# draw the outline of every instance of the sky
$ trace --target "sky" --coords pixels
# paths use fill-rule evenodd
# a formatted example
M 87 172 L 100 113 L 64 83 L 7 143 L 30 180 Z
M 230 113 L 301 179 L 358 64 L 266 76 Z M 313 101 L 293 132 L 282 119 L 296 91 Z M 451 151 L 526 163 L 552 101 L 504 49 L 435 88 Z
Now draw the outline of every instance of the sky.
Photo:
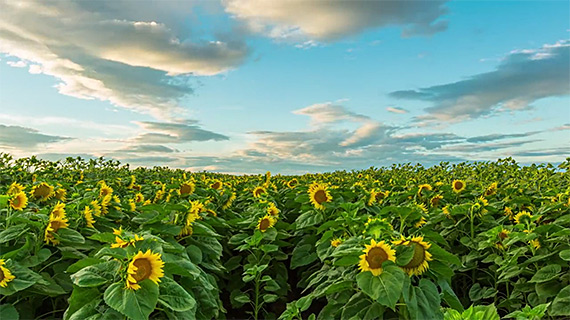
M 412 162 L 430 166 L 443 162 L 488 161 L 511 157 L 523 164 L 564 161 L 570 154 L 570 1 L 369 1 L 315 0 L 103 1 L 18 1 L 0 0 L 0 150 L 16 157 L 37 156 L 51 161 L 71 157 L 116 159 L 134 166 L 166 166 L 191 170 L 244 174 L 271 172 L 289 174 L 360 169 Z

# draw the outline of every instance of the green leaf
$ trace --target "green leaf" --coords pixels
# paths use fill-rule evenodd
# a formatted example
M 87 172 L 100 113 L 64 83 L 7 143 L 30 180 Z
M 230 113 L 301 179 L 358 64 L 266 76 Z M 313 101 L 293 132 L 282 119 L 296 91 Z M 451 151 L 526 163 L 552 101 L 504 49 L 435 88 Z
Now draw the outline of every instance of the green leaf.
M 115 283 L 108 287 L 104 294 L 104 300 L 106 304 L 117 311 L 133 320 L 148 319 L 149 316 L 155 308 L 158 301 L 159 289 L 156 284 L 149 280 L 144 280 L 138 284 L 142 287 L 138 290 L 126 289 L 124 283 Z
M 297 230 L 305 228 L 316 225 L 322 223 L 323 219 L 323 217 L 322 213 L 313 211 L 309 211 L 302 214 L 297 218 L 295 222 Z
M 97 308 L 98 307 L 102 300 L 100 299 L 94 299 L 96 300 L 91 300 L 82 306 L 75 312 L 69 317 L 69 320 L 84 320 L 88 319 L 93 316 L 99 315 L 99 311 L 98 313 Z
M 500 320 L 500 316 L 499 316 L 495 307 L 492 303 L 491 305 L 485 306 L 479 305 L 481 306 L 472 306 L 466 310 L 462 314 L 462 320 Z
M 389 306 L 393 310 L 401 295 L 403 287 L 403 282 L 406 277 L 405 273 L 400 268 L 394 264 L 385 262 L 382 267 L 383 271 L 379 276 L 373 276 L 371 272 L 362 272 L 357 275 L 357 284 L 360 289 L 374 300 L 385 306 Z
M 316 252 L 313 250 L 314 246 L 310 244 L 305 244 L 297 247 L 293 251 L 291 261 L 291 268 L 294 269 L 301 266 L 307 265 L 313 262 L 318 259 Z
M 539 283 L 544 282 L 558 278 L 558 274 L 559 274 L 561 270 L 561 266 L 557 264 L 551 264 L 538 270 L 529 282 L 534 283 Z
M 76 272 L 86 267 L 100 263 L 104 262 L 103 260 L 95 258 L 89 257 L 78 261 L 67 268 L 66 272 L 71 274 Z
M 435 243 L 431 243 L 431 247 L 428 251 L 432 254 L 433 260 L 445 261 L 451 264 L 453 264 L 457 266 L 461 266 L 461 260 L 456 256 L 452 254 L 440 247 L 436 244 Z
M 275 302 L 280 297 L 274 294 L 266 294 L 263 296 L 263 300 L 266 304 L 267 303 Z
M 358 255 L 346 255 L 348 256 L 344 256 L 338 259 L 335 259 L 333 263 L 336 266 L 351 266 L 357 264 L 359 261 L 360 260 Z
M 72 229 L 66 228 L 62 229 L 57 230 L 57 235 L 63 244 L 73 245 L 86 243 L 85 242 L 85 240 L 83 236 L 78 232 Z
M 4 305 L 0 305 L 0 319 L 11 320 L 19 320 L 19 314 L 15 307 L 10 304 L 2 304 Z
M 200 264 L 202 261 L 203 257 L 201 249 L 197 246 L 193 245 L 189 245 L 186 249 L 186 251 L 191 261 L 195 264 Z
M 68 300 L 69 305 L 67 309 L 64 314 L 63 319 L 68 320 L 80 309 L 84 306 L 98 298 L 101 294 L 97 288 L 85 288 L 74 286 L 73 290 L 69 299 Z
M 76 285 L 80 287 L 93 287 L 101 285 L 106 283 L 112 280 L 117 273 L 120 266 L 121 266 L 120 262 L 115 260 L 110 261 L 86 267 L 75 273 L 71 277 L 72 282 Z
M 21 265 L 27 267 L 34 267 L 44 262 L 49 259 L 52 254 L 50 250 L 47 248 L 42 248 L 42 249 L 38 251 L 36 255 L 29 256 L 22 260 L 20 262 Z
M 412 259 L 415 251 L 414 246 L 408 246 L 398 245 L 400 246 L 396 246 L 396 264 L 399 266 L 404 266 L 408 264 Z
M 231 303 L 235 305 L 238 307 L 239 307 L 244 304 L 250 302 L 250 299 L 248 295 L 238 290 L 233 290 L 230 296 L 230 300 L 233 302 Z
M 8 296 L 20 291 L 24 290 L 30 287 L 39 282 L 43 282 L 42 277 L 38 274 L 32 271 L 27 268 L 18 265 L 11 260 L 6 260 L 4 267 L 8 269 L 15 277 L 12 281 L 8 282 L 7 287 L 0 287 L 0 295 L 4 295 Z
M 19 238 L 26 233 L 29 229 L 26 225 L 20 224 L 9 227 L 8 229 L 1 231 L 0 234 L 0 244 Z
M 442 290 L 442 297 L 445 302 L 452 308 L 457 311 L 462 312 L 464 311 L 464 308 L 457 296 L 446 280 L 440 279 L 438 282 L 438 284 Z
M 440 310 L 440 305 L 441 301 L 437 288 L 434 283 L 426 279 L 421 279 L 418 287 L 411 285 L 409 278 L 406 279 L 407 285 L 403 293 L 404 299 L 410 315 L 411 319 L 417 320 L 428 319 L 442 319 L 443 315 Z
M 497 290 L 495 288 L 487 287 L 481 287 L 479 283 L 475 283 L 471 288 L 469 292 L 469 298 L 473 301 L 477 301 L 495 296 L 497 294 Z
M 343 280 L 345 281 L 338 282 L 331 285 L 325 290 L 325 294 L 327 295 L 339 292 L 345 290 L 349 288 L 352 288 L 353 284 L 353 280 Z
M 191 294 L 190 294 L 176 282 L 168 277 L 163 277 L 160 281 L 158 302 L 174 311 L 181 312 L 189 310 L 195 307 L 196 302 Z
M 549 309 L 549 316 L 570 316 L 570 284 L 561 290 L 555 298 L 552 303 Z
M 561 259 L 565 260 L 566 261 L 570 261 L 570 249 L 566 249 L 568 250 L 564 250 L 560 251 L 559 255 Z

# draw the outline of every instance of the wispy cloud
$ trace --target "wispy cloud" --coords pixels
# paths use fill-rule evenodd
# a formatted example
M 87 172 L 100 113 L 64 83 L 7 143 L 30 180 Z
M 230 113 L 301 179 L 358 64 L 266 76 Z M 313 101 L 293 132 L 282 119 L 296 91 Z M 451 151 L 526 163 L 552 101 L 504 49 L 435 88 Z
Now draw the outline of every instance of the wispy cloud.
M 405 114 L 409 112 L 409 111 L 403 108 L 399 107 L 387 107 L 386 109 L 388 112 L 400 114 Z
M 35 129 L 18 126 L 8 126 L 0 124 L 0 146 L 11 149 L 20 150 L 25 150 L 30 151 L 35 149 L 42 145 L 59 142 L 72 139 L 71 138 L 44 134 Z

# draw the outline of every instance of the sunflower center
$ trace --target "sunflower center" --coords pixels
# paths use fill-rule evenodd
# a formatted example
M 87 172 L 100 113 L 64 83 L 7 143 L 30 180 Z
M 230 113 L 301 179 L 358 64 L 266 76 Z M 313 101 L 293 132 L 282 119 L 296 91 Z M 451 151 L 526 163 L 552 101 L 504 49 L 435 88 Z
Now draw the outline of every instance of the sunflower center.
M 419 266 L 424 262 L 425 258 L 425 248 L 421 245 L 415 242 L 413 242 L 409 245 L 413 246 L 414 250 L 414 254 L 412 259 L 411 260 L 408 264 L 403 267 L 407 268 L 415 268 Z
M 147 259 L 138 259 L 133 263 L 137 268 L 136 275 L 132 275 L 138 283 L 139 282 L 143 280 L 148 279 L 151 274 L 152 270 L 152 266 L 149 260 Z
M 16 207 L 19 207 L 21 204 L 21 197 L 17 196 L 13 201 L 13 205 Z
M 265 218 L 267 219 L 262 219 L 262 221 L 260 223 L 260 230 L 264 231 L 268 229 L 270 225 L 270 223 L 269 219 Z
M 463 187 L 463 183 L 459 181 L 457 181 L 456 183 L 455 181 L 454 188 L 457 190 L 461 189 Z
M 376 201 L 379 201 L 383 199 L 384 197 L 384 193 L 380 192 L 378 193 L 376 193 L 375 196 Z
M 215 182 L 212 186 L 213 189 L 219 189 L 221 187 L 221 183 L 219 182 Z
M 185 184 L 180 187 L 180 193 L 183 194 L 190 194 L 192 190 L 191 186 L 186 184 Z
M 5 276 L 3 271 L 0 267 L 0 282 L 4 280 Z
M 498 236 L 499 236 L 500 240 L 504 240 L 504 239 L 508 238 L 508 234 L 506 232 L 502 231 L 501 231 Z
M 55 232 L 60 228 L 61 228 L 62 225 L 60 221 L 52 221 L 50 225 L 53 230 L 53 232 Z
M 49 195 L 49 189 L 48 187 L 44 185 L 40 185 L 34 192 L 34 196 L 37 197 L 45 197 Z
M 376 247 L 370 249 L 366 256 L 366 260 L 368 264 L 371 269 L 377 269 L 381 267 L 382 263 L 388 260 L 388 255 L 382 248 Z
M 314 197 L 315 201 L 319 204 L 321 204 L 327 201 L 327 196 L 325 191 L 323 190 L 319 190 L 315 192 Z
M 289 182 L 289 186 L 295 186 L 297 183 L 297 181 L 295 180 L 293 180 Z

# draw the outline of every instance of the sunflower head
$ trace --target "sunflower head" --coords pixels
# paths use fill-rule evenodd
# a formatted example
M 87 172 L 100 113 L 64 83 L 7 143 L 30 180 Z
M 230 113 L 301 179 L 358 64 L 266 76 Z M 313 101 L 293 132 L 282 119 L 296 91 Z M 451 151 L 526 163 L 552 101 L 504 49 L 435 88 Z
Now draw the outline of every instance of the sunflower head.
M 56 218 L 64 218 L 66 214 L 65 209 L 65 204 L 63 203 L 58 202 L 55 206 L 51 213 L 52 216 Z
M 529 243 L 534 249 L 538 249 L 542 247 L 541 246 L 539 239 L 533 239 L 535 240 L 530 240 Z
M 235 192 L 231 192 L 230 196 L 227 201 L 226 201 L 222 207 L 223 210 L 229 209 L 237 197 Z
M 407 239 L 403 237 L 399 240 L 393 242 L 394 244 L 413 248 L 414 251 L 413 256 L 409 262 L 401 268 L 409 275 L 420 275 L 428 269 L 429 267 L 428 261 L 432 261 L 432 255 L 428 250 L 431 246 L 430 242 L 424 241 L 423 236 L 418 236 Z
M 195 185 L 193 182 L 189 181 L 182 183 L 179 188 L 179 194 L 182 195 L 187 195 L 192 194 L 195 190 Z
M 253 192 L 252 192 L 254 197 L 257 198 L 261 197 L 262 195 L 266 193 L 266 189 L 264 187 L 258 186 L 254 188 Z
M 8 283 L 15 279 L 15 277 L 8 268 L 5 267 L 5 261 L 4 259 L 0 259 L 0 287 L 4 287 L 3 288 L 7 287 Z
M 28 203 L 28 199 L 26 195 L 23 191 L 21 191 L 13 195 L 13 197 L 9 200 L 10 206 L 11 207 L 15 210 L 19 210 L 20 211 L 24 209 L 27 205 Z
M 298 180 L 294 178 L 290 180 L 287 183 L 288 188 L 293 189 L 298 184 Z
M 281 212 L 280 211 L 273 202 L 269 202 L 269 204 L 267 208 L 267 213 L 272 216 L 279 216 L 277 215 Z
M 62 188 L 58 188 L 55 192 L 55 198 L 61 201 L 65 201 L 66 199 L 67 192 L 66 190 Z
M 508 220 L 513 220 L 514 216 L 513 215 L 512 209 L 510 207 L 506 206 L 504 209 L 504 215 L 508 217 L 510 219 Z
M 99 196 L 100 198 L 104 198 L 104 197 L 113 193 L 113 189 L 104 183 L 102 183 L 100 190 Z
M 432 190 L 432 186 L 429 184 L 422 184 L 420 185 L 419 185 L 417 194 L 419 195 L 417 196 L 422 196 L 422 192 L 425 190 L 426 191 L 430 191 Z
M 331 240 L 331 246 L 335 248 L 339 246 L 343 241 L 342 239 L 338 238 Z
M 54 187 L 44 182 L 41 183 L 33 187 L 32 191 L 32 195 L 35 199 L 39 199 L 41 201 L 45 201 L 52 197 L 54 194 Z
M 216 180 L 209 186 L 213 189 L 218 190 L 222 188 L 223 184 L 220 180 Z
M 324 210 L 325 208 L 323 204 L 326 202 L 332 202 L 332 197 L 328 189 L 327 185 L 324 184 L 314 183 L 309 187 L 308 192 L 310 199 L 310 201 L 316 209 Z
M 430 205 L 433 207 L 438 207 L 441 199 L 443 199 L 443 196 L 441 195 L 436 195 L 430 199 Z
M 92 228 L 95 221 L 93 217 L 91 208 L 89 206 L 85 206 L 83 213 L 84 217 L 86 221 L 87 226 Z
M 365 245 L 364 254 L 360 256 L 359 269 L 363 272 L 369 271 L 375 276 L 379 276 L 382 272 L 382 264 L 386 261 L 390 261 L 395 262 L 395 250 L 392 249 L 389 244 L 385 243 L 385 241 L 381 241 L 377 243 L 374 239 L 372 239 L 370 245 Z
M 26 188 L 20 184 L 16 182 L 13 182 L 9 187 L 7 193 L 7 195 L 15 195 L 21 192 Z
M 364 224 L 365 228 L 366 229 L 362 232 L 375 238 L 379 238 L 381 234 L 389 233 L 393 230 L 393 226 L 388 222 L 386 218 L 371 218 L 369 217 L 367 222 Z
M 259 219 L 257 227 L 261 232 L 264 232 L 270 228 L 274 226 L 277 221 L 277 219 L 272 216 L 268 215 L 265 215 L 265 216 Z
M 514 218 L 516 224 L 519 224 L 529 222 L 531 221 L 532 216 L 529 212 L 522 210 L 524 211 L 519 212 Z
M 159 253 L 154 253 L 149 249 L 144 254 L 141 250 L 134 256 L 128 266 L 126 284 L 126 288 L 129 289 L 137 290 L 141 288 L 139 284 L 142 281 L 148 279 L 158 285 L 160 278 L 164 276 L 163 268 L 164 264 Z
M 498 185 L 497 182 L 493 182 L 489 187 L 488 186 L 484 194 L 486 196 L 491 196 L 495 194 L 496 194 Z
M 452 188 L 454 192 L 458 193 L 462 191 L 466 188 L 466 183 L 462 180 L 454 180 L 452 183 Z
M 44 241 L 49 244 L 50 242 L 55 245 L 59 244 L 59 240 L 55 239 L 54 235 L 59 229 L 63 229 L 68 227 L 68 220 L 64 217 L 55 217 L 52 215 L 50 215 L 50 219 L 44 233 Z

